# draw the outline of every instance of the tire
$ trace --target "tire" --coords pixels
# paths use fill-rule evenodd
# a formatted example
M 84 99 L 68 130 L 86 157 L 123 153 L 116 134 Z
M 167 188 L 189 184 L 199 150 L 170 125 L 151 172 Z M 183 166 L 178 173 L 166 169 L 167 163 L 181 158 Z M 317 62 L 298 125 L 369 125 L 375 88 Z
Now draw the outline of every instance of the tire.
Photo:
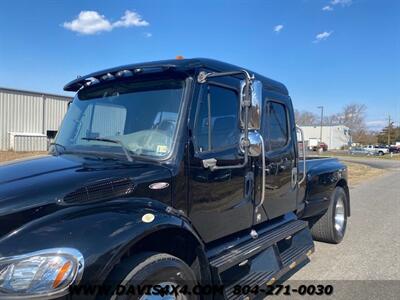
M 348 201 L 347 196 L 345 190 L 341 187 L 336 187 L 332 194 L 329 206 L 326 212 L 321 216 L 310 221 L 310 227 L 312 235 L 314 240 L 328 243 L 337 244 L 341 242 L 345 234 L 347 223 L 347 219 L 348 213 L 347 209 Z M 335 216 L 338 217 L 335 222 Z
M 384 152 L 383 151 L 379 151 L 378 154 L 379 156 L 383 156 L 384 154 Z
M 123 260 L 117 268 L 113 271 L 109 281 L 115 288 L 113 293 L 110 299 L 116 300 L 129 299 L 146 299 L 146 295 L 137 293 L 137 287 L 153 286 L 152 292 L 158 293 L 160 286 L 167 289 L 172 286 L 178 286 L 180 287 L 187 286 L 189 292 L 197 282 L 194 272 L 185 262 L 178 258 L 169 254 L 152 252 L 144 252 L 130 258 Z M 163 299 L 198 299 L 197 295 L 187 295 L 179 294 L 175 297 L 167 297 Z M 162 295 L 148 295 L 147 298 L 155 299 L 162 299 Z M 136 289 L 136 293 L 128 292 L 129 287 Z

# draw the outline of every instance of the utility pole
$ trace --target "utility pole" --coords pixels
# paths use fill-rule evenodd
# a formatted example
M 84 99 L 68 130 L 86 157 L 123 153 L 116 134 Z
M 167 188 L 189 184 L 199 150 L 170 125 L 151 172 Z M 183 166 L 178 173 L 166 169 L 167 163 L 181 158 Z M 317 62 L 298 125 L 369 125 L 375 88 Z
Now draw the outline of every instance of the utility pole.
M 389 147 L 390 145 L 390 141 L 391 143 L 390 139 L 391 129 L 391 118 L 389 114 L 388 121 L 389 121 L 388 125 L 389 123 L 388 128 L 388 132 L 387 143 Z
M 323 122 L 323 111 L 324 107 L 323 106 L 319 106 L 316 108 L 321 109 L 321 113 L 320 128 L 320 143 L 322 142 L 322 138 Z

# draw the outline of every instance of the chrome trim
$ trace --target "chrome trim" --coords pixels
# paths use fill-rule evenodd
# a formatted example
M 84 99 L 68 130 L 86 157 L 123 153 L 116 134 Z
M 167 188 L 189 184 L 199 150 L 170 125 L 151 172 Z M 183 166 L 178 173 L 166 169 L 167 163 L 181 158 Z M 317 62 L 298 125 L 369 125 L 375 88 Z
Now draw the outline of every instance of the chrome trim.
M 265 153 L 265 147 L 264 140 L 261 134 L 260 135 L 261 143 L 261 147 L 262 165 L 262 172 L 261 194 L 261 198 L 260 203 L 256 206 L 255 211 L 257 212 L 259 207 L 260 207 L 263 205 L 265 198 L 266 178 L 266 174 Z
M 0 265 L 7 263 L 7 264 L 22 260 L 31 258 L 37 256 L 42 256 L 61 255 L 72 259 L 75 261 L 77 268 L 74 277 L 71 281 L 71 283 L 59 290 L 54 291 L 46 293 L 24 294 L 19 293 L 17 294 L 5 294 L 0 291 L 0 299 L 5 300 L 14 300 L 25 299 L 34 300 L 38 299 L 43 300 L 56 298 L 61 297 L 67 295 L 69 291 L 69 287 L 73 284 L 79 284 L 82 278 L 84 269 L 84 258 L 81 252 L 73 248 L 69 248 L 64 247 L 60 248 L 53 248 L 32 252 L 25 254 L 8 257 L 0 257 Z
M 238 266 L 243 266 L 247 264 L 248 263 L 248 259 L 247 259 L 243 261 L 238 264 Z
M 153 183 L 149 185 L 149 189 L 156 190 L 163 189 L 169 187 L 169 183 L 165 182 L 156 182 L 154 183 Z
M 304 133 L 302 129 L 298 126 L 296 124 L 296 130 L 300 131 L 302 143 L 303 161 L 303 175 L 301 179 L 298 182 L 299 187 L 304 181 L 306 177 L 306 157 L 305 148 Z
M 249 131 L 248 137 L 249 143 L 249 156 L 254 157 L 259 157 L 262 152 L 262 145 L 261 145 L 263 141 L 260 139 L 262 138 L 260 133 L 256 130 L 254 131 Z M 240 150 L 243 154 L 245 150 L 243 147 L 242 143 L 240 143 Z M 241 141 L 244 139 L 244 135 L 242 132 L 240 139 Z
M 254 239 L 258 238 L 258 234 L 256 230 L 254 229 L 253 228 L 250 232 L 250 236 Z M 250 252 L 254 251 L 259 248 L 255 248 L 257 249 L 252 249 Z
M 334 226 L 337 232 L 342 235 L 344 234 L 345 214 L 345 206 L 344 201 L 342 197 L 340 197 L 337 201 L 335 208 L 335 213 L 334 218 L 335 222 Z
M 235 169 L 242 168 L 248 164 L 249 158 L 249 130 L 248 123 L 249 113 L 249 109 L 251 105 L 250 86 L 254 79 L 254 75 L 250 75 L 246 70 L 239 70 L 241 71 L 221 72 L 213 72 L 207 73 L 203 71 L 198 74 L 197 81 L 200 83 L 204 83 L 210 78 L 220 77 L 227 76 L 234 76 L 241 75 L 245 77 L 245 83 L 246 81 L 245 90 L 245 96 L 242 106 L 244 106 L 244 138 L 242 139 L 242 143 L 241 147 L 245 148 L 244 158 L 243 162 L 237 165 L 219 166 L 216 165 L 217 161 L 206 161 L 206 166 L 212 171 L 216 170 L 229 169 Z M 204 166 L 204 160 L 203 163 Z
M 248 119 L 249 124 L 248 129 L 251 130 L 261 130 L 262 110 L 262 89 L 263 89 L 261 81 L 257 80 L 251 80 L 251 90 L 250 88 L 251 95 L 251 105 L 249 108 L 249 121 Z M 244 101 L 245 101 L 243 97 L 245 93 L 246 80 L 241 80 L 240 85 L 240 105 L 242 106 Z M 240 122 L 240 126 L 244 129 L 244 122 L 241 110 L 239 116 Z

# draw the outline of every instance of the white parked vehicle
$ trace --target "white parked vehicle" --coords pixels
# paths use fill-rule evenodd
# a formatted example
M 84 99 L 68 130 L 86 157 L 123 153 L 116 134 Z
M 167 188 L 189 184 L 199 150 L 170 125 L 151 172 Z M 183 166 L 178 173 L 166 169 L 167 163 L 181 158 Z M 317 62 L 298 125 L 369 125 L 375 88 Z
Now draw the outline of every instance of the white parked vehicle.
M 385 147 L 370 145 L 369 145 L 364 148 L 365 149 L 374 153 L 381 156 L 389 153 L 389 149 Z

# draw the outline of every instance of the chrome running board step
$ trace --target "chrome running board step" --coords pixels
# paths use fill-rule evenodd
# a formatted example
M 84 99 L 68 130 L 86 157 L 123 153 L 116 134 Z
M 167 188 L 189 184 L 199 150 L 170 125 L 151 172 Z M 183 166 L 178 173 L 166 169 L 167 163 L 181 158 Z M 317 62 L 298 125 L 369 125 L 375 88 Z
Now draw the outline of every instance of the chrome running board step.
M 299 220 L 294 220 L 275 228 L 271 229 L 258 237 L 259 238 L 252 239 L 222 253 L 222 254 L 210 259 L 210 264 L 219 274 L 234 266 L 243 262 L 275 244 L 280 241 L 287 238 L 308 227 L 307 222 Z
M 247 299 L 260 298 L 264 298 L 272 285 L 276 283 L 281 277 L 290 272 L 294 272 L 305 263 L 309 261 L 309 256 L 314 252 L 314 244 L 308 228 L 304 228 L 291 236 L 280 241 L 274 244 L 260 253 L 249 259 L 246 266 L 232 268 L 232 270 L 240 271 L 246 274 L 239 279 L 232 282 L 230 269 L 220 275 L 224 282 L 226 287 L 224 291 L 225 295 L 225 299 Z

